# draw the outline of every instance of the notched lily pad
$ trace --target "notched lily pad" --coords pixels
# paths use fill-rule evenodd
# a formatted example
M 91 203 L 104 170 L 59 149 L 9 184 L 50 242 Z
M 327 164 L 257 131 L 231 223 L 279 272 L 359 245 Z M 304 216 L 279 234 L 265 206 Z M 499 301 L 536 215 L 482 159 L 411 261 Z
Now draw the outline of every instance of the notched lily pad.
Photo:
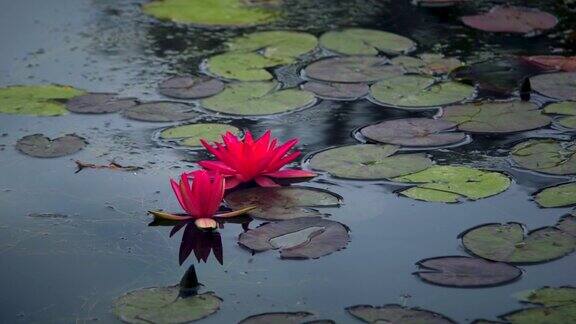
M 226 201 L 232 209 L 240 209 L 255 205 L 257 208 L 247 213 L 251 216 L 258 218 L 269 220 L 283 220 L 304 217 L 313 217 L 323 215 L 314 208 L 325 207 L 336 207 L 340 205 L 341 201 L 341 197 L 329 191 L 309 187 L 292 186 L 288 187 L 283 187 L 265 188 L 257 187 L 234 191 L 225 196 Z
M 470 98 L 474 95 L 475 91 L 473 87 L 468 85 L 452 81 L 440 82 L 431 77 L 416 75 L 402 75 L 380 81 L 371 86 L 370 91 L 373 100 L 378 104 L 383 106 L 408 109 L 424 109 L 437 108 L 441 106 L 462 101 Z
M 28 86 L 12 86 L 0 88 L 0 113 L 25 115 L 44 116 L 56 116 L 68 113 L 63 103 L 70 99 L 84 94 L 85 92 L 69 86 L 51 85 L 30 85 Z
M 55 158 L 73 154 L 83 149 L 87 144 L 86 139 L 74 134 L 70 134 L 56 138 L 51 139 L 41 134 L 35 134 L 26 136 L 18 140 L 16 145 L 16 149 L 27 155 L 40 158 Z
M 318 41 L 315 36 L 307 33 L 286 31 L 265 31 L 263 32 L 256 32 L 235 38 L 227 44 L 230 51 L 247 52 L 259 52 L 265 57 L 280 61 L 283 64 L 290 64 L 294 62 L 298 56 L 305 54 L 316 48 Z
M 531 292 L 525 297 L 521 298 L 522 302 L 534 304 L 542 306 L 522 309 L 500 316 L 501 318 L 509 323 L 571 323 L 576 322 L 576 288 L 568 286 L 563 287 L 545 287 L 537 289 Z
M 576 238 L 554 227 L 544 227 L 527 232 L 522 224 L 516 223 L 509 223 L 505 224 L 491 223 L 472 228 L 459 235 L 463 245 L 470 253 L 488 260 L 512 263 L 517 264 L 526 264 L 546 262 L 560 258 L 572 252 L 576 246 Z
M 180 285 L 168 287 L 156 287 L 140 289 L 128 293 L 120 297 L 114 301 L 113 310 L 115 316 L 125 323 L 187 323 L 204 318 L 218 311 L 222 302 L 221 299 L 212 293 L 207 293 L 190 296 L 185 298 L 180 296 Z
M 255 252 L 260 252 L 275 249 L 280 249 L 280 254 L 281 258 L 294 259 L 315 259 L 332 253 L 342 249 L 347 245 L 349 241 L 348 228 L 339 222 L 324 219 L 320 217 L 302 217 L 271 223 L 267 223 L 260 227 L 253 229 L 241 234 L 238 240 L 239 244 Z
M 413 273 L 418 277 L 429 283 L 442 286 L 466 288 L 475 287 L 489 287 L 503 285 L 516 280 L 522 275 L 522 271 L 516 267 L 505 263 L 488 261 L 483 259 L 463 256 L 448 256 L 425 259 L 420 261 L 416 264 L 423 270 Z
M 350 179 L 370 180 L 389 179 L 404 175 L 421 171 L 432 166 L 433 162 L 423 154 L 394 154 L 398 151 L 399 147 L 390 145 L 357 144 L 359 145 L 352 145 L 337 147 L 322 151 L 314 155 L 310 161 L 310 166 L 314 169 L 327 172 L 336 177 Z
M 533 8 L 510 6 L 495 6 L 488 12 L 483 14 L 471 16 L 465 16 L 461 18 L 464 24 L 475 29 L 490 32 L 514 33 L 527 34 L 532 34 L 537 33 L 554 28 L 559 21 L 554 15 Z
M 273 313 L 265 313 L 251 316 L 246 318 L 239 322 L 239 324 L 266 324 L 270 323 L 285 324 L 300 324 L 308 318 L 315 316 L 311 313 L 307 312 L 277 312 Z
M 128 108 L 123 111 L 123 116 L 130 119 L 148 122 L 171 122 L 187 120 L 201 116 L 198 112 L 194 110 L 194 106 L 188 104 L 168 101 L 157 101 L 155 102 L 148 102 Z
M 402 67 L 391 65 L 389 60 L 384 57 L 362 56 L 353 56 L 349 57 L 331 57 L 314 62 L 306 67 L 304 71 L 306 77 L 312 79 L 327 82 L 350 83 L 363 83 L 376 81 L 401 75 L 405 72 Z
M 369 86 L 362 83 L 325 83 L 312 81 L 304 83 L 301 87 L 304 90 L 312 92 L 318 97 L 323 99 L 349 101 L 356 100 L 368 94 L 369 90 Z
M 224 89 L 224 83 L 217 79 L 207 76 L 175 76 L 177 77 L 172 77 L 161 82 L 158 87 L 158 91 L 165 96 L 181 99 L 195 99 L 213 96 L 214 95 L 220 92 Z
M 217 95 L 201 101 L 201 105 L 207 109 L 218 112 L 235 115 L 265 115 L 281 113 L 306 107 L 313 105 L 316 101 L 315 96 L 310 92 L 297 89 L 293 89 L 277 90 L 277 82 L 240 82 L 228 85 L 224 91 Z
M 224 134 L 229 131 L 237 135 L 241 135 L 241 130 L 231 125 L 215 123 L 199 123 L 195 124 L 191 124 L 176 126 L 164 129 L 160 132 L 159 137 L 163 140 L 174 141 L 181 145 L 191 147 L 201 147 L 200 139 L 204 139 L 209 142 L 219 141 L 222 134 Z
M 576 72 L 563 72 L 561 73 L 557 73 L 543 74 L 532 77 L 530 81 L 532 89 L 546 96 L 561 100 L 569 100 L 576 101 Z
M 517 101 L 509 102 L 497 102 L 475 103 L 453 106 L 443 108 L 441 119 L 453 122 L 458 124 L 458 129 L 463 131 L 475 133 L 483 133 L 504 134 L 525 131 L 544 127 L 550 124 L 551 120 L 548 116 L 542 115 L 537 106 L 529 102 Z
M 519 166 L 523 168 L 539 172 L 556 175 L 565 175 L 576 174 L 576 142 L 562 142 L 551 139 L 533 139 L 518 144 L 511 149 L 511 156 L 514 162 Z
M 117 98 L 117 95 L 113 93 L 89 93 L 72 98 L 64 104 L 68 110 L 76 113 L 91 114 L 100 114 L 113 113 L 137 105 L 138 101 L 133 98 Z
M 324 48 L 337 53 L 347 55 L 377 55 L 382 52 L 382 53 L 395 55 L 408 53 L 416 49 L 416 43 L 410 39 L 396 34 L 378 30 L 355 28 L 351 28 L 338 31 L 331 31 L 324 34 L 320 37 L 320 45 Z
M 284 60 L 280 58 L 272 58 L 261 55 L 257 53 L 233 52 L 229 52 L 217 55 L 208 58 L 203 64 L 209 73 L 225 79 L 244 81 L 260 81 L 273 80 L 273 75 L 266 69 L 284 64 Z
M 544 113 L 551 114 L 560 115 L 560 117 L 556 120 L 557 124 L 567 128 L 576 129 L 576 101 L 568 101 L 564 102 L 560 102 L 547 105 L 544 109 Z
M 434 166 L 423 171 L 392 179 L 395 181 L 413 183 L 414 187 L 400 191 L 400 194 L 414 199 L 435 202 L 456 203 L 463 199 L 476 200 L 489 197 L 500 193 L 506 190 L 510 186 L 511 182 L 510 178 L 503 174 L 498 172 L 488 171 L 462 166 Z
M 441 314 L 418 308 L 410 308 L 395 304 L 388 304 L 382 306 L 360 305 L 352 306 L 346 308 L 347 312 L 356 318 L 366 323 L 407 323 L 446 324 L 457 323 Z
M 380 123 L 364 127 L 359 131 L 363 136 L 372 141 L 410 147 L 435 147 L 455 144 L 463 142 L 467 138 L 465 133 L 457 132 L 453 132 L 457 125 L 448 121 L 423 118 L 409 118 L 405 119 L 386 120 Z
M 546 188 L 536 193 L 534 198 L 537 203 L 542 207 L 549 208 L 562 207 L 566 207 L 576 205 L 576 182 L 571 182 L 569 183 L 562 184 L 555 186 Z

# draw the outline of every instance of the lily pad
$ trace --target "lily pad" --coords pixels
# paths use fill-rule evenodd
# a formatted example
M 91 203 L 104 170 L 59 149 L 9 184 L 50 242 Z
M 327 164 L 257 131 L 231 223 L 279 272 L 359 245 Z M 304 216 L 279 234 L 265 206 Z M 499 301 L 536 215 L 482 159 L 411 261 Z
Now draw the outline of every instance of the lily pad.
M 33 135 L 29 135 L 22 138 L 17 141 L 16 148 L 21 152 L 27 155 L 40 158 L 55 158 L 73 154 L 83 149 L 87 144 L 85 139 L 74 134 L 70 134 L 53 139 L 48 138 L 42 134 L 35 134 Z
M 565 207 L 569 206 L 576 205 L 576 182 L 572 182 L 546 188 L 537 193 L 534 198 L 537 203 L 542 207 L 548 208 L 561 207 Z
M 320 217 L 302 217 L 271 223 L 267 223 L 260 227 L 253 229 L 241 234 L 238 240 L 239 244 L 255 252 L 260 252 L 275 249 L 280 249 L 281 258 L 294 259 L 315 259 L 332 253 L 342 249 L 348 244 L 349 238 L 347 227 L 338 222 L 324 219 Z
M 32 85 L 30 86 L 11 86 L 0 89 L 0 113 L 25 115 L 44 116 L 56 116 L 66 114 L 67 111 L 63 103 L 67 100 L 84 94 L 84 91 L 67 86 L 53 85 Z
M 220 92 L 224 89 L 224 83 L 221 81 L 208 76 L 177 76 L 165 80 L 160 83 L 158 87 L 159 92 L 163 95 L 170 97 L 182 99 L 197 99 L 212 96 Z
M 257 53 L 233 52 L 228 52 L 222 54 L 216 55 L 209 58 L 205 61 L 205 66 L 208 72 L 221 78 L 244 81 L 263 81 L 273 79 L 273 75 L 265 69 L 285 64 L 284 59 L 266 57 Z
M 433 162 L 423 154 L 394 154 L 398 151 L 399 147 L 391 145 L 358 144 L 358 145 L 341 146 L 322 151 L 313 156 L 310 161 L 310 165 L 313 169 L 325 171 L 336 177 L 348 179 L 374 180 L 383 179 L 388 179 L 424 170 L 432 166 Z
M 389 60 L 384 57 L 362 56 L 354 56 L 350 57 L 333 57 L 320 60 L 308 65 L 304 70 L 305 76 L 311 79 L 327 82 L 352 83 L 363 83 L 376 81 L 401 75 L 405 72 L 402 67 L 391 65 Z
M 295 89 L 277 90 L 277 82 L 240 82 L 228 85 L 224 91 L 217 95 L 201 101 L 201 105 L 207 109 L 218 112 L 235 115 L 265 115 L 281 113 L 313 105 L 316 101 L 315 97 L 311 92 Z
M 441 8 L 450 7 L 463 4 L 468 2 L 470 0 L 412 0 L 412 4 L 416 5 L 417 6 L 428 8 Z
M 544 287 L 532 291 L 526 295 L 520 296 L 520 301 L 524 302 L 548 307 L 569 305 L 576 304 L 576 288 L 572 287 Z
M 416 264 L 423 270 L 413 273 L 425 281 L 433 284 L 442 286 L 466 288 L 473 287 L 487 287 L 503 285 L 516 280 L 522 275 L 522 271 L 516 267 L 505 263 L 488 261 L 482 259 L 463 256 L 447 256 L 421 260 Z
M 395 304 L 389 304 L 382 306 L 358 305 L 345 308 L 352 316 L 366 323 L 388 323 L 417 324 L 421 323 L 432 324 L 445 324 L 456 323 L 455 321 L 440 314 L 430 311 L 418 308 L 410 308 Z
M 301 324 L 305 320 L 313 316 L 313 314 L 308 312 L 277 312 L 273 313 L 265 313 L 251 316 L 246 318 L 239 322 L 239 324 L 267 324 L 271 323 L 280 324 Z
M 573 215 L 568 215 L 564 216 L 560 219 L 556 225 L 556 228 L 560 229 L 560 230 L 573 236 L 576 237 L 576 214 L 571 214 Z
M 576 101 L 576 72 L 564 72 L 560 73 L 541 74 L 530 78 L 532 89 L 544 95 L 555 99 Z
M 446 74 L 459 67 L 463 66 L 462 62 L 456 58 L 452 57 L 445 57 L 440 54 L 421 54 L 419 57 L 401 56 L 396 57 L 391 60 L 392 64 L 402 66 L 407 72 L 411 73 L 433 75 L 439 75 Z
M 525 264 L 546 262 L 560 258 L 572 252 L 576 246 L 576 238 L 554 227 L 545 227 L 534 230 L 527 233 L 522 224 L 516 223 L 501 224 L 493 223 L 478 226 L 468 230 L 461 234 L 462 243 L 469 252 L 475 255 L 492 261 Z
M 245 189 L 231 192 L 224 198 L 231 208 L 236 210 L 252 206 L 258 207 L 248 213 L 251 216 L 258 218 L 269 220 L 283 220 L 304 217 L 313 217 L 323 215 L 315 208 L 322 207 L 335 207 L 339 206 L 342 198 L 328 191 L 309 187 L 289 186 L 291 187 L 284 187 L 264 188 L 258 187 Z
M 177 126 L 164 129 L 160 133 L 160 139 L 166 140 L 175 141 L 181 145 L 191 147 L 201 147 L 200 139 L 203 139 L 209 142 L 219 141 L 222 134 L 223 134 L 229 131 L 237 135 L 241 134 L 241 130 L 231 125 L 215 123 L 199 123 L 197 124 L 190 124 Z
M 259 52 L 265 57 L 280 61 L 284 64 L 291 64 L 299 56 L 309 52 L 316 48 L 318 41 L 315 36 L 307 33 L 284 31 L 267 31 L 252 33 L 241 37 L 237 37 L 227 44 L 230 51 L 247 52 Z
M 540 56 L 534 56 L 522 57 L 526 60 L 532 62 L 536 64 L 543 65 L 555 70 L 559 71 L 570 72 L 576 72 L 576 56 L 565 56 L 545 55 Z
M 440 202 L 455 203 L 464 198 L 472 200 L 476 200 L 492 196 L 507 190 L 512 181 L 504 174 L 497 172 L 488 171 L 462 166 L 434 166 L 423 171 L 392 179 L 395 181 L 413 183 L 414 187 L 401 191 L 400 194 L 414 199 L 435 202 Z
M 464 24 L 475 29 L 490 32 L 514 33 L 527 34 L 532 34 L 551 29 L 555 27 L 559 20 L 554 15 L 533 8 L 510 6 L 495 6 L 489 12 L 478 15 L 470 16 L 465 16 L 461 18 Z
M 576 101 L 567 101 L 555 103 L 548 105 L 543 109 L 546 114 L 555 114 L 561 116 L 556 122 L 560 125 L 567 128 L 576 128 Z
M 312 81 L 304 83 L 301 87 L 303 90 L 312 92 L 318 97 L 323 99 L 349 101 L 356 100 L 368 94 L 369 90 L 369 86 L 362 83 L 325 83 Z
M 270 23 L 276 19 L 278 15 L 277 10 L 270 8 L 260 7 L 253 5 L 246 1 L 236 0 L 155 0 L 143 5 L 143 11 L 148 14 L 163 20 L 170 20 L 179 23 L 190 24 L 200 26 L 229 27 L 239 27 Z
M 91 114 L 101 114 L 117 112 L 124 109 L 137 105 L 138 101 L 133 98 L 117 98 L 115 93 L 89 93 L 88 94 L 80 95 L 69 100 L 64 104 L 68 110 L 76 113 Z
M 157 101 L 155 102 L 149 102 L 128 108 L 123 111 L 123 116 L 130 119 L 149 122 L 170 122 L 187 120 L 201 116 L 198 112 L 194 110 L 194 106 L 188 104 L 168 101 Z
M 576 322 L 576 288 L 570 287 L 544 287 L 533 291 L 524 298 L 520 298 L 523 302 L 541 305 L 544 307 L 535 307 L 518 310 L 499 317 L 510 323 L 569 323 Z
M 521 167 L 543 173 L 558 175 L 565 175 L 576 174 L 576 142 L 562 142 L 551 139 L 533 139 L 518 144 L 512 148 L 511 155 L 514 162 Z
M 126 323 L 135 323 L 139 324 L 148 323 L 187 323 L 204 318 L 218 311 L 220 307 L 222 300 L 212 293 L 207 293 L 191 296 L 184 298 L 180 296 L 180 285 L 169 287 L 155 287 L 136 290 L 128 293 L 115 300 L 113 312 L 120 320 Z
M 389 120 L 362 128 L 359 132 L 365 137 L 376 142 L 413 147 L 424 147 L 443 146 L 450 145 L 462 142 L 466 139 L 466 134 L 459 132 L 451 132 L 456 128 L 456 124 L 451 122 L 425 118 L 409 118 L 401 119 Z
M 443 108 L 442 114 L 441 118 L 458 124 L 458 129 L 463 131 L 475 133 L 490 133 L 501 134 L 525 131 L 544 127 L 550 124 L 551 120 L 548 116 L 542 115 L 537 106 L 529 102 L 519 101 L 513 101 L 509 102 L 497 102 L 475 103 L 453 106 Z
M 436 108 L 445 105 L 462 101 L 471 98 L 475 92 L 473 87 L 465 84 L 450 81 L 446 82 L 439 82 L 431 77 L 415 75 L 405 75 L 386 79 L 378 82 L 371 86 L 370 93 L 377 104 L 387 106 L 407 109 L 430 108 Z
M 355 28 L 351 28 L 338 31 L 331 31 L 324 34 L 320 37 L 320 45 L 326 49 L 340 54 L 349 55 L 377 55 L 382 52 L 382 53 L 395 55 L 408 53 L 416 49 L 416 43 L 410 39 L 396 34 L 378 30 Z

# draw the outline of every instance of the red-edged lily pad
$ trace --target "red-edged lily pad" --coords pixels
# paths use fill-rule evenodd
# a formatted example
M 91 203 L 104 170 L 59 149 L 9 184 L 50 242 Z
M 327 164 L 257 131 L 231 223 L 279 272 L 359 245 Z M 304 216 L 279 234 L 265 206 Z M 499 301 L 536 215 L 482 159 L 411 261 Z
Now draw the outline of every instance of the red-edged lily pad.
M 554 15 L 533 8 L 509 6 L 495 6 L 488 12 L 483 14 L 471 16 L 463 16 L 462 20 L 464 24 L 475 29 L 490 32 L 514 33 L 527 34 L 539 32 L 554 28 L 559 21 Z

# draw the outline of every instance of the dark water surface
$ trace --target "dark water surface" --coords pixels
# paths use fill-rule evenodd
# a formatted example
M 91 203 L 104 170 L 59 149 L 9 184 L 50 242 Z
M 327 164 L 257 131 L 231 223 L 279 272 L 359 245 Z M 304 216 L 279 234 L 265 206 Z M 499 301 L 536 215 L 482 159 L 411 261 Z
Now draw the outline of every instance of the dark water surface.
M 179 210 L 167 180 L 194 166 L 197 154 L 162 146 L 151 140 L 158 129 L 171 125 L 130 121 L 117 114 L 98 116 L 71 114 L 60 117 L 0 116 L 0 323 L 24 322 L 28 323 L 115 322 L 111 309 L 112 299 L 137 288 L 177 284 L 189 265 L 197 263 L 191 256 L 182 267 L 177 263 L 181 232 L 169 239 L 169 227 L 148 227 L 147 209 Z M 576 258 L 572 255 L 553 262 L 523 267 L 526 272 L 521 280 L 501 287 L 477 289 L 444 288 L 423 283 L 411 274 L 418 269 L 413 264 L 422 258 L 465 254 L 456 236 L 468 228 L 489 222 L 522 222 L 532 229 L 553 224 L 570 209 L 539 209 L 529 196 L 543 186 L 563 182 L 569 178 L 542 176 L 511 169 L 506 150 L 522 137 L 518 135 L 499 138 L 475 137 L 470 145 L 432 152 L 438 163 L 462 164 L 505 171 L 515 177 L 510 189 L 492 198 L 458 204 L 425 203 L 397 196 L 396 187 L 382 182 L 341 181 L 323 175 L 309 184 L 344 196 L 344 206 L 325 210 L 351 229 L 351 241 L 346 249 L 317 260 L 299 261 L 281 260 L 275 251 L 253 255 L 235 243 L 243 228 L 238 224 L 227 224 L 221 231 L 225 263 L 220 266 L 213 256 L 195 267 L 202 285 L 224 299 L 221 310 L 203 321 L 207 323 L 234 323 L 252 314 L 276 311 L 309 311 L 341 323 L 355 322 L 343 308 L 358 304 L 403 303 L 436 311 L 461 322 L 496 316 L 521 307 L 512 294 L 544 286 L 575 285 Z M 253 29 L 209 31 L 158 23 L 139 13 L 139 1 L 57 0 L 0 0 L 0 85 L 51 83 L 66 84 L 91 91 L 110 91 L 145 99 L 162 99 L 155 91 L 156 83 L 170 75 L 196 72 L 201 58 L 221 50 L 222 40 Z M 292 19 L 267 28 L 287 28 L 319 33 L 341 26 L 361 26 L 397 32 L 414 39 L 423 51 L 437 51 L 460 56 L 465 60 L 504 54 L 549 54 L 553 49 L 574 54 L 573 44 L 563 40 L 563 30 L 574 21 L 552 1 L 526 1 L 566 18 L 552 35 L 533 38 L 484 35 L 461 26 L 455 19 L 471 8 L 440 15 L 411 6 L 407 1 L 320 1 L 288 1 Z M 283 140 L 298 136 L 301 140 L 300 149 L 306 154 L 335 145 L 356 143 L 351 132 L 360 126 L 409 114 L 377 106 L 365 100 L 352 103 L 321 101 L 317 106 L 300 112 L 260 120 L 220 118 L 259 134 L 269 128 Z M 40 132 L 51 137 L 69 133 L 81 134 L 91 144 L 75 156 L 52 159 L 37 159 L 18 154 L 13 145 L 19 137 Z M 121 164 L 145 167 L 138 173 L 88 169 L 75 174 L 75 160 L 105 164 L 113 160 Z M 549 129 L 521 135 L 571 137 Z M 34 213 L 60 213 L 67 217 L 52 218 L 27 216 Z M 490 7 L 489 1 L 478 2 L 477 8 Z M 295 79 L 281 73 L 288 83 Z M 250 229 L 261 222 L 253 221 Z

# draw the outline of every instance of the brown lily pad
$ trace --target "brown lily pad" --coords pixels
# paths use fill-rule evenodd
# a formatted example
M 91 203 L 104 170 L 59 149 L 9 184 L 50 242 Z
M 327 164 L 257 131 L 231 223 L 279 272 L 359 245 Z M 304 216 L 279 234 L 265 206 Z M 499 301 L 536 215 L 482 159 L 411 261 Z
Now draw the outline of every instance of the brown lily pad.
M 576 72 L 564 72 L 560 73 L 540 74 L 529 79 L 533 90 L 552 98 L 563 100 L 569 100 L 576 101 Z
M 536 33 L 554 28 L 559 21 L 554 15 L 533 8 L 509 6 L 495 6 L 488 12 L 483 14 L 471 16 L 465 16 L 461 18 L 464 24 L 475 29 L 490 32 L 514 33 L 527 34 Z
M 349 101 L 358 99 L 368 94 L 369 90 L 369 86 L 362 83 L 329 83 L 313 82 L 305 82 L 301 87 L 304 90 L 312 92 L 318 97 L 323 99 Z
M 456 323 L 455 321 L 440 314 L 430 311 L 418 308 L 410 308 L 395 304 L 389 304 L 381 306 L 358 305 L 345 308 L 354 317 L 366 323 L 398 323 L 415 324 L 419 323 L 434 324 L 447 324 Z
M 521 57 L 530 62 L 547 67 L 554 70 L 568 72 L 576 72 L 576 56 L 567 56 L 546 55 L 534 56 Z
M 16 148 L 21 152 L 27 155 L 40 158 L 55 158 L 73 154 L 83 149 L 87 144 L 86 140 L 83 138 L 74 134 L 68 134 L 64 136 L 53 139 L 48 138 L 42 134 L 36 134 L 32 135 L 29 135 L 22 138 L 17 141 Z
M 194 110 L 194 107 L 189 104 L 165 101 L 159 101 L 155 102 L 150 102 L 138 105 L 124 110 L 123 112 L 123 116 L 130 119 L 149 122 L 171 122 L 188 120 L 199 116 L 200 114 Z
M 239 322 L 239 324 L 267 324 L 271 323 L 280 324 L 301 324 L 304 320 L 313 316 L 313 314 L 308 312 L 275 312 L 273 313 L 266 313 L 255 315 L 250 316 L 246 318 Z
M 207 76 L 199 76 L 195 77 L 191 76 L 177 76 L 165 80 L 160 83 L 157 90 L 163 95 L 170 97 L 181 99 L 197 99 L 212 96 L 224 90 L 224 83 L 217 79 Z
M 88 93 L 71 99 L 66 102 L 65 105 L 68 110 L 76 113 L 91 114 L 98 114 L 113 113 L 137 105 L 138 101 L 133 98 L 117 98 L 115 93 Z
M 351 56 L 349 57 L 333 57 L 317 61 L 307 66 L 304 71 L 306 76 L 311 79 L 328 82 L 349 83 L 357 83 L 372 82 L 404 74 L 404 70 L 402 67 L 391 65 L 389 60 L 385 57 L 365 56 Z

